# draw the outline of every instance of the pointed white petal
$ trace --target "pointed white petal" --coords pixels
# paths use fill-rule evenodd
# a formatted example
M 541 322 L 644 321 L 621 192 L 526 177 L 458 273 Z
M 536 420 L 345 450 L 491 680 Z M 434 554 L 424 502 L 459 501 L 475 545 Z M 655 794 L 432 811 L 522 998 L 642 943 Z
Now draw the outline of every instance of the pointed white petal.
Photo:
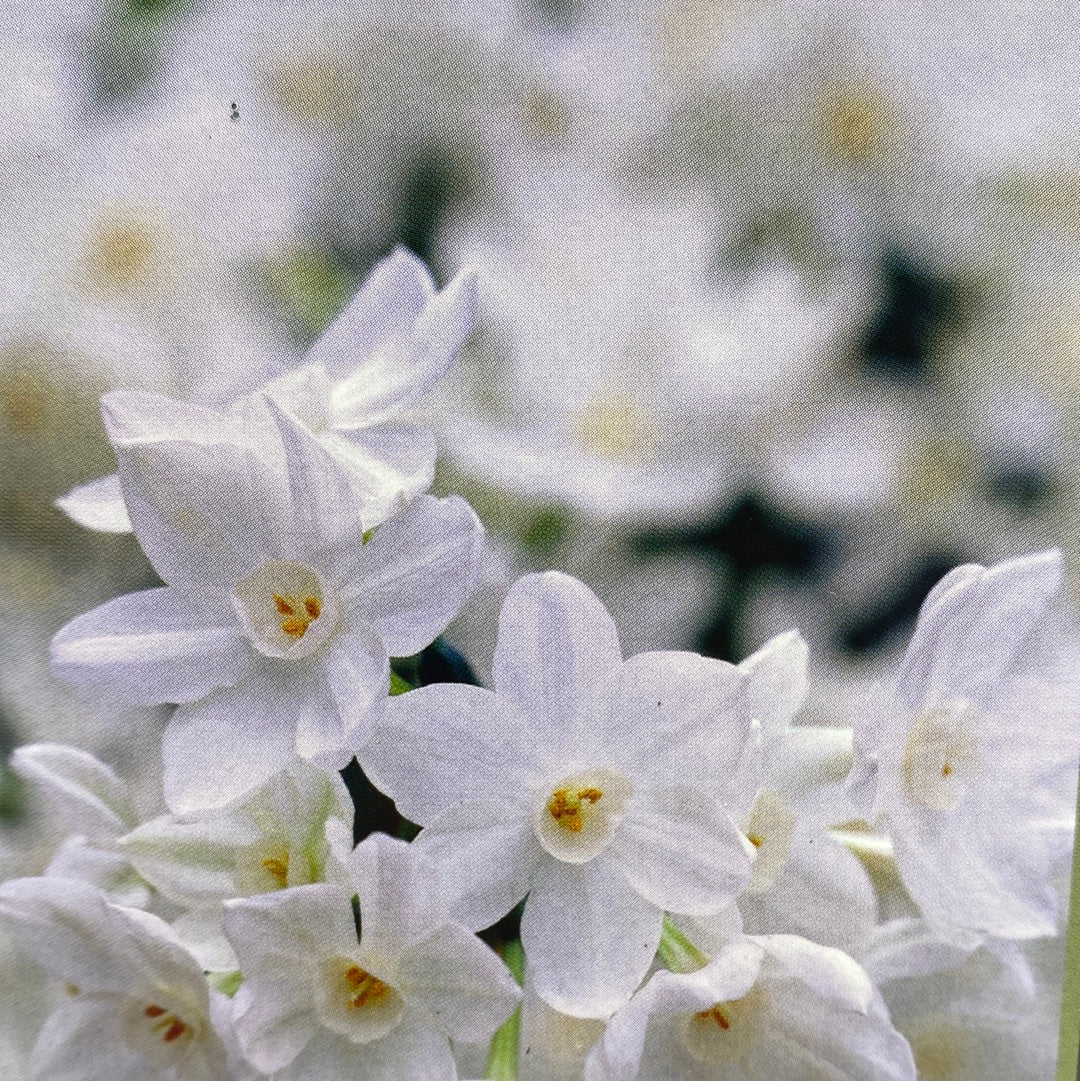
M 740 664 L 739 668 L 750 677 L 749 693 L 754 718 L 759 720 L 767 736 L 777 734 L 788 726 L 805 702 L 807 690 L 807 668 L 808 646 L 797 629 L 776 636 Z
M 525 805 L 536 779 L 528 733 L 516 710 L 485 689 L 460 684 L 433 684 L 390 699 L 371 740 L 358 753 L 359 760 L 375 785 L 392 797 L 406 818 L 425 826 L 457 804 L 478 799 Z
M 75 487 L 64 496 L 56 500 L 56 505 L 75 522 L 91 530 L 110 533 L 127 533 L 132 531 L 132 525 L 126 508 L 118 474 L 111 474 Z
M 437 1027 L 453 1039 L 472 1042 L 488 1039 L 499 1025 L 506 1020 L 520 999 L 520 990 L 505 965 L 492 950 L 473 934 L 457 924 L 447 924 L 412 947 L 401 957 L 398 968 L 399 989 L 410 1005 L 417 1005 L 429 1015 Z
M 40 784 L 70 827 L 87 836 L 112 837 L 133 827 L 138 819 L 129 797 L 128 787 L 110 768 L 87 752 L 76 748 L 58 744 L 40 743 L 17 747 L 10 759 L 11 768 L 23 779 Z
M 417 849 L 429 855 L 439 866 L 452 915 L 474 931 L 488 927 L 507 914 L 528 892 L 544 856 L 528 817 L 518 808 L 494 802 L 469 802 L 452 807 L 424 829 L 413 843 Z
M 50 649 L 53 674 L 85 691 L 115 696 L 128 702 L 146 704 L 194 702 L 217 688 L 233 685 L 243 676 L 253 654 L 235 623 L 226 612 L 210 613 L 197 609 L 187 598 L 167 586 L 121 596 L 73 619 L 55 635 Z

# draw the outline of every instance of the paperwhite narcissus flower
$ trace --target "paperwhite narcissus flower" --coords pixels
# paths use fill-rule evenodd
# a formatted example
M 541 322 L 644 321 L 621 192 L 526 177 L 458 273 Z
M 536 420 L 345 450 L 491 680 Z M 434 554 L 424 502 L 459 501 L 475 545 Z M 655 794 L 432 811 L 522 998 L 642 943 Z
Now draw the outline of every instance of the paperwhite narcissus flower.
M 600 601 L 581 583 L 558 572 L 525 576 L 511 589 L 502 612 L 493 671 L 494 691 L 452 684 L 432 685 L 392 699 L 370 743 L 357 753 L 366 772 L 408 818 L 426 827 L 416 843 L 440 863 L 458 896 L 453 912 L 474 928 L 492 924 L 528 892 L 520 931 L 536 990 L 552 1007 L 579 1017 L 605 1017 L 627 1000 L 653 962 L 664 910 L 706 914 L 723 908 L 747 884 L 752 850 L 726 813 L 728 785 L 739 790 L 756 754 L 745 676 L 734 666 L 688 653 L 643 653 L 623 662 L 615 627 Z
M 783 1078 L 788 1081 L 915 1081 L 915 1069 L 907 1043 L 893 1027 L 868 975 L 846 954 L 790 935 L 735 938 L 704 967 L 690 973 L 657 972 L 627 1006 L 615 1014 L 586 1063 L 585 1081 L 758 1081 L 763 1078 Z
M 229 903 L 224 926 L 240 960 L 244 981 L 234 1000 L 235 1030 L 245 1054 L 255 1066 L 270 1073 L 293 1064 L 297 1075 L 340 1081 L 392 1077 L 405 1081 L 454 1081 L 456 1071 L 448 1037 L 468 1041 L 487 1039 L 514 1007 L 521 994 L 507 969 L 488 947 L 445 913 L 437 869 L 412 845 L 375 833 L 344 857 L 349 885 L 315 884 Z M 359 917 L 355 919 L 351 897 L 358 897 Z
M 283 445 L 284 468 L 278 469 L 250 446 L 206 437 L 119 447 L 120 473 L 137 538 L 166 587 L 121 596 L 73 620 L 53 638 L 53 673 L 85 690 L 111 693 L 129 701 L 179 703 L 164 734 L 164 796 L 175 814 L 224 805 L 253 789 L 298 753 L 307 759 L 334 751 L 365 722 L 371 706 L 387 689 L 388 655 L 410 656 L 432 642 L 471 591 L 483 528 L 463 499 L 419 497 L 365 542 L 361 513 L 350 478 L 308 433 L 273 407 Z M 187 413 L 197 425 L 202 415 L 189 406 Z
M 448 367 L 472 329 L 475 317 L 475 277 L 463 272 L 440 293 L 423 263 L 402 247 L 377 264 L 349 304 L 306 354 L 304 364 L 233 404 L 227 415 L 246 427 L 261 395 L 271 398 L 302 424 L 352 477 L 359 497 L 365 499 L 365 527 L 370 528 L 385 520 L 405 499 L 426 490 L 432 482 L 436 452 L 434 435 L 426 426 L 390 419 L 426 392 Z M 101 478 L 73 490 L 57 504 L 81 525 L 94 529 L 120 533 L 132 528 L 117 476 Z M 151 426 L 135 435 L 112 432 L 112 438 L 143 441 L 169 437 L 176 429 L 176 418 L 161 418 L 160 431 Z
M 903 882 L 937 933 L 959 944 L 971 944 L 986 935 L 1023 939 L 1056 933 L 1056 900 L 1048 878 L 1071 836 L 1072 810 L 1059 799 L 1060 780 L 1076 766 L 1075 660 L 1065 656 L 1071 640 L 1052 634 L 1051 607 L 1062 581 L 1061 553 L 1051 551 L 1002 562 L 990 568 L 967 564 L 948 573 L 928 595 L 889 699 L 855 723 L 855 766 L 848 784 L 853 798 L 868 808 L 872 823 L 888 831 Z
M 11 927 L 20 948 L 67 988 L 71 996 L 54 1011 L 39 1034 L 31 1059 L 31 1074 L 40 1081 L 86 1076 L 87 1064 L 120 1081 L 217 1081 L 225 1075 L 225 1049 L 212 1023 L 210 993 L 200 965 L 183 948 L 167 924 L 150 914 L 109 904 L 102 893 L 90 885 L 73 880 L 26 877 L 0 884 L 0 918 Z

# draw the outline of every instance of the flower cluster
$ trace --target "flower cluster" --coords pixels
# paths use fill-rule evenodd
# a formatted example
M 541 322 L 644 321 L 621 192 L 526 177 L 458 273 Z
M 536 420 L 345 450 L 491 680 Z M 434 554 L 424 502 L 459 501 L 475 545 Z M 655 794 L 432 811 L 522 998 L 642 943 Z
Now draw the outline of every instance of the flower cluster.
M 415 661 L 459 613 L 485 573 L 485 531 L 463 498 L 429 496 L 436 456 L 432 432 L 402 412 L 444 373 L 473 327 L 475 279 L 464 273 L 439 292 L 421 262 L 400 249 L 381 263 L 299 366 L 217 408 L 143 391 L 112 390 L 101 403 L 118 473 L 73 490 L 61 506 L 84 526 L 134 534 L 161 584 L 113 599 L 71 620 L 52 639 L 52 672 L 94 701 L 171 707 L 160 745 L 163 803 L 147 808 L 109 766 L 77 747 L 40 743 L 17 748 L 11 768 L 47 796 L 62 833 L 40 873 L 0 882 L 0 942 L 35 1020 L 4 1035 L 11 1076 L 54 1081 L 104 1074 L 125 1081 L 448 1081 L 481 1074 L 490 1079 L 892 1081 L 1042 1077 L 1069 860 L 1077 754 L 1076 658 L 1056 550 L 951 571 L 929 592 L 895 680 L 866 698 L 846 726 L 800 719 L 808 688 L 808 647 L 796 630 L 776 636 L 737 665 L 683 650 L 624 654 L 613 617 L 589 587 L 558 570 L 524 575 L 508 591 L 499 616 L 490 687 L 429 680 Z M 1003 1047 L 983 1053 L 990 1032 Z

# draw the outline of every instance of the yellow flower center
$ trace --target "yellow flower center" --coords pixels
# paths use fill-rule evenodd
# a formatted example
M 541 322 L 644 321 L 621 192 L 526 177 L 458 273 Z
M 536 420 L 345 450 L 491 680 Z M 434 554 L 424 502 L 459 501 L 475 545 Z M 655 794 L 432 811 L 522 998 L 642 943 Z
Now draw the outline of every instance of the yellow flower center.
M 272 598 L 279 615 L 283 617 L 279 624 L 282 632 L 291 637 L 299 639 L 303 637 L 311 623 L 318 619 L 321 612 L 321 604 L 318 598 L 313 596 L 306 596 L 302 600 L 292 596 L 284 597 L 274 593 Z
M 261 865 L 274 880 L 283 888 L 287 885 L 289 866 L 289 854 L 286 850 L 280 857 L 270 857 L 262 860 Z
M 388 985 L 359 966 L 354 964 L 345 969 L 343 976 L 346 1002 L 349 1009 L 361 1009 L 382 1000 L 392 990 Z
M 145 1007 L 143 1011 L 144 1016 L 152 1020 L 151 1031 L 165 1043 L 172 1044 L 182 1038 L 193 1035 L 193 1029 L 175 1014 L 156 1004 L 150 1004 Z
M 939 707 L 922 712 L 916 719 L 906 739 L 900 766 L 901 778 L 905 794 L 911 802 L 932 810 L 951 811 L 959 801 L 977 751 L 973 733 L 974 712 L 970 707 Z
M 580 833 L 584 826 L 582 815 L 583 804 L 596 805 L 603 796 L 602 790 L 596 787 L 587 787 L 574 792 L 559 788 L 553 792 L 547 804 L 547 811 L 560 827 L 574 833 Z

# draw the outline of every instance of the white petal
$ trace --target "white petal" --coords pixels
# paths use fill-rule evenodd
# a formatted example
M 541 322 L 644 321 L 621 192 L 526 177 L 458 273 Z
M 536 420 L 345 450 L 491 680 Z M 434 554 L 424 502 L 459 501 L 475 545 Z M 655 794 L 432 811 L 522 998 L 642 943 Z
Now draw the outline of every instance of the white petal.
M 75 522 L 91 530 L 110 533 L 128 533 L 133 530 L 125 504 L 118 474 L 111 474 L 75 487 L 64 496 L 56 500 L 56 505 Z
M 913 709 L 951 698 L 966 697 L 984 704 L 1038 621 L 1043 617 L 1063 578 L 1061 552 L 1050 551 L 1004 562 L 987 569 L 972 564 L 956 568 L 936 585 L 924 602 L 912 640 L 897 675 L 897 694 Z
M 30 1060 L 31 1075 L 38 1081 L 86 1081 L 88 1066 L 100 1075 L 104 1073 L 113 1081 L 165 1081 L 171 1071 L 168 1063 L 155 1063 L 129 1046 L 123 1035 L 120 1020 L 126 1001 L 118 994 L 83 994 L 62 1005 L 49 1017 L 38 1036 Z
M 403 247 L 398 247 L 372 269 L 354 296 L 309 351 L 304 362 L 324 365 L 331 378 L 339 380 L 353 374 L 367 373 L 370 356 L 383 342 L 407 332 L 427 302 L 435 293 L 435 284 L 423 262 Z M 371 394 L 377 399 L 386 391 L 377 383 Z
M 520 1000 L 520 990 L 505 965 L 492 950 L 466 929 L 456 924 L 447 924 L 412 947 L 401 957 L 398 968 L 399 988 L 408 1003 L 417 1005 L 428 1013 L 438 1028 L 454 1039 L 473 1043 L 490 1038 L 495 1029 L 505 1021 Z
M 358 753 L 358 759 L 375 785 L 392 797 L 406 818 L 425 826 L 457 804 L 478 799 L 525 805 L 535 779 L 530 760 L 529 736 L 516 710 L 485 689 L 450 683 L 434 684 L 391 698 L 371 740 Z
M 423 830 L 414 842 L 415 846 L 434 860 L 442 873 L 450 909 L 455 918 L 474 930 L 488 927 L 507 914 L 527 893 L 544 856 L 528 817 L 517 808 L 491 802 L 470 802 L 452 807 Z
M 371 624 L 382 637 L 390 656 L 411 656 L 432 642 L 458 612 L 475 587 L 484 530 L 470 506 L 457 495 L 441 499 L 420 495 L 396 516 L 382 525 L 357 555 L 358 578 L 344 587 L 341 598 L 349 616 Z
M 630 803 L 607 852 L 617 861 L 630 884 L 649 902 L 664 910 L 697 915 L 716 914 L 744 889 L 750 877 L 750 859 L 739 831 L 715 801 L 692 789 L 672 786 L 639 792 Z
M 785 974 L 810 988 L 818 998 L 835 1006 L 860 1013 L 867 1013 L 870 1009 L 875 993 L 872 982 L 862 967 L 852 958 L 842 951 L 817 944 L 793 935 L 750 936 L 771 959 L 781 965 Z
M 612 727 L 605 743 L 621 758 L 629 775 L 662 784 L 677 783 L 695 787 L 717 798 L 731 798 L 726 788 L 740 775 L 752 736 L 752 704 L 748 693 L 749 677 L 731 664 L 686 652 L 647 652 L 631 657 L 623 664 L 610 685 Z
M 350 541 L 360 547 L 364 528 L 360 518 L 361 505 L 348 472 L 319 442 L 315 436 L 270 398 L 265 400 L 278 430 L 285 450 L 289 494 L 290 514 L 278 542 L 281 551 L 302 560 L 315 552 Z
M 45 876 L 64 879 L 77 879 L 91 884 L 102 890 L 110 902 L 130 907 L 145 907 L 149 902 L 151 894 L 150 887 L 135 871 L 125 856 L 107 848 L 97 847 L 78 834 L 66 838 L 53 855 L 45 871 Z
M 71 828 L 87 836 L 112 837 L 133 827 L 139 821 L 129 798 L 128 787 L 110 768 L 87 752 L 76 748 L 58 744 L 39 743 L 17 747 L 10 759 L 11 768 L 22 778 L 42 785 L 47 795 Z
M 448 920 L 438 869 L 427 856 L 409 844 L 379 832 L 366 837 L 348 856 L 347 865 L 350 879 L 360 900 L 361 924 L 361 944 L 364 950 L 395 958 Z
M 155 916 L 108 904 L 100 890 L 76 880 L 43 877 L 10 880 L 0 885 L 0 917 L 13 928 L 19 948 L 53 975 L 84 990 L 128 994 L 141 987 L 172 984 L 197 1002 L 206 999 L 205 980 L 194 959 L 181 947 L 169 927 Z
M 627 1002 L 644 977 L 655 957 L 663 916 L 662 910 L 642 899 L 615 866 L 600 856 L 583 865 L 569 865 L 552 860 L 541 872 L 527 900 L 521 921 L 521 938 L 537 993 L 553 1008 L 574 1016 L 605 1018 Z
M 371 528 L 382 523 L 398 509 L 401 501 L 426 491 L 432 483 L 437 450 L 432 430 L 415 425 L 384 423 L 374 427 L 344 432 L 327 430 L 318 435 L 320 443 L 346 469 L 354 483 L 366 496 L 363 513 L 365 528 Z
M 787 727 L 804 704 L 807 691 L 807 668 L 808 646 L 798 631 L 793 630 L 776 636 L 740 664 L 739 668 L 750 677 L 749 693 L 754 718 L 760 721 L 766 734 L 775 734 Z
M 448 1039 L 433 1028 L 404 1020 L 384 1038 L 363 1044 L 357 1044 L 324 1029 L 298 1057 L 290 1070 L 276 1077 L 274 1081 L 398 1081 L 457 1081 L 458 1076 Z
M 607 698 L 608 681 L 623 661 L 614 622 L 598 598 L 580 581 L 557 571 L 524 576 L 509 589 L 499 620 L 498 640 L 493 661 L 493 680 L 496 693 L 514 702 L 529 721 L 541 745 L 549 747 L 556 753 L 562 749 L 577 751 L 598 717 L 607 716 L 611 706 Z
M 212 444 L 227 441 L 235 435 L 235 430 L 229 417 L 204 406 L 146 391 L 121 389 L 106 393 L 102 398 L 102 415 L 110 440 L 114 444 L 143 443 L 157 441 L 180 441 Z
M 268 440 L 259 450 L 237 442 L 203 444 L 193 441 L 174 440 L 122 445 L 116 449 L 125 502 L 138 540 L 158 575 L 167 583 L 205 590 L 225 589 L 277 552 L 283 523 L 288 521 L 287 489 L 272 456 Z
M 107 694 L 137 704 L 182 703 L 198 700 L 215 689 L 235 685 L 250 664 L 252 652 L 234 621 L 223 611 L 217 626 L 208 621 L 214 617 L 195 608 L 185 597 L 167 586 L 121 596 L 73 619 L 54 636 L 50 650 L 52 670 L 57 677 L 87 691 Z
M 167 805 L 177 814 L 224 806 L 255 788 L 290 761 L 295 753 L 298 712 L 304 701 L 295 699 L 287 685 L 279 682 L 259 668 L 243 684 L 216 693 L 195 704 L 176 709 L 163 735 L 164 791 Z
M 381 640 L 369 627 L 350 628 L 335 640 L 326 651 L 323 663 L 323 671 L 333 702 L 332 717 L 326 718 L 326 731 L 321 741 L 298 739 L 298 753 L 309 758 L 317 754 L 340 751 L 346 739 L 354 744 L 363 742 L 368 737 L 376 706 L 386 697 L 389 680 L 389 660 Z

